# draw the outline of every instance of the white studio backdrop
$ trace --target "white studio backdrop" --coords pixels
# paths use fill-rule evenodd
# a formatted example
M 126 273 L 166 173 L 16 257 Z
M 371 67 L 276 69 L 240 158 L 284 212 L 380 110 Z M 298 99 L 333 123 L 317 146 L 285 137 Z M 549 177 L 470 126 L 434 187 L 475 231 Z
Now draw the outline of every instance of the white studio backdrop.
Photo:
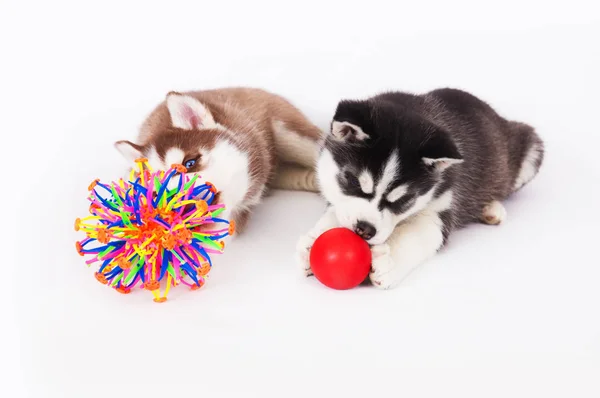
M 599 396 L 600 322 L 598 318 L 600 265 L 596 252 L 600 166 L 596 159 L 600 137 L 597 120 L 600 61 L 600 10 L 594 1 L 426 1 L 422 2 L 282 1 L 112 1 L 57 1 L 0 1 L 0 120 L 4 168 L 2 248 L 8 273 L 2 299 L 8 312 L 3 323 L 2 383 L 16 398 L 18 387 L 33 397 L 87 397 L 134 394 L 188 394 L 187 381 L 207 396 L 280 396 L 377 394 L 415 396 Z M 72 220 L 85 210 L 85 188 L 93 178 L 113 179 L 125 166 L 111 144 L 117 139 L 132 139 L 142 118 L 168 91 L 209 88 L 236 85 L 259 86 L 286 96 L 325 130 L 339 98 L 364 97 L 389 88 L 420 92 L 443 86 L 463 88 L 490 102 L 503 115 L 535 125 L 548 146 L 547 161 L 541 175 L 507 205 L 510 222 L 495 231 L 476 225 L 457 234 L 449 250 L 423 269 L 404 287 L 384 294 L 365 288 L 342 297 L 298 277 L 292 258 L 295 239 L 315 222 L 324 203 L 316 196 L 279 193 L 269 198 L 253 220 L 250 234 L 220 260 L 224 263 L 202 297 L 181 295 L 167 308 L 150 307 L 142 296 L 124 300 L 98 287 L 73 250 Z M 116 333 L 113 323 L 136 333 L 196 334 L 203 339 L 205 360 L 188 358 L 185 348 L 166 348 L 154 357 L 144 350 L 117 362 L 123 341 L 104 347 L 97 342 Z M 102 372 L 115 367 L 128 370 L 122 379 L 153 378 L 156 367 L 167 366 L 161 382 L 111 384 Z M 148 366 L 157 357 L 163 365 Z

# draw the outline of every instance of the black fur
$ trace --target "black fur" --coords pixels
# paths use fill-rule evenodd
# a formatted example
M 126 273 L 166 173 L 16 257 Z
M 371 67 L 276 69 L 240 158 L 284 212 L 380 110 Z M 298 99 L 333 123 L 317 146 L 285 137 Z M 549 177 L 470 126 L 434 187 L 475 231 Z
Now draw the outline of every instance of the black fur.
M 436 188 L 434 197 L 438 197 L 448 190 L 453 192 L 453 207 L 439 214 L 444 224 L 443 233 L 445 242 L 452 229 L 480 220 L 483 208 L 494 200 L 502 201 L 514 191 L 515 181 L 525 158 L 533 146 L 540 152 L 535 164 L 536 172 L 543 160 L 543 143 L 531 127 L 522 123 L 507 120 L 497 114 L 487 103 L 464 91 L 446 88 L 419 95 L 396 92 L 384 93 L 365 100 L 344 100 L 339 103 L 333 121 L 352 123 L 360 128 L 370 137 L 364 140 L 353 139 L 351 135 L 345 141 L 329 135 L 324 145 L 333 155 L 335 161 L 351 174 L 367 168 L 376 180 L 381 176 L 387 160 L 394 150 L 399 156 L 399 176 L 389 188 L 408 183 L 410 193 L 395 203 L 387 203 L 384 197 L 379 204 L 380 209 L 386 208 L 398 214 L 417 196 Z M 337 178 L 345 194 L 367 197 L 351 176 L 342 175 Z M 462 163 L 455 164 L 441 172 L 434 166 L 427 165 L 422 158 L 437 159 L 441 158 L 462 159 Z

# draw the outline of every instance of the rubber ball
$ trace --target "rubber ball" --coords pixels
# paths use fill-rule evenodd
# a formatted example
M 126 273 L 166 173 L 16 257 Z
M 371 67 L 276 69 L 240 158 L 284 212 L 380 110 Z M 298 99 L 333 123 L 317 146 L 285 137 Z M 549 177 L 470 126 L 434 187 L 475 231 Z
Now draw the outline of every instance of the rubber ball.
M 362 238 L 349 229 L 343 228 L 334 228 L 323 233 L 316 239 L 311 249 L 309 259 L 313 274 L 324 286 L 339 290 L 344 290 L 356 287 L 366 279 L 370 271 L 372 258 L 369 246 Z

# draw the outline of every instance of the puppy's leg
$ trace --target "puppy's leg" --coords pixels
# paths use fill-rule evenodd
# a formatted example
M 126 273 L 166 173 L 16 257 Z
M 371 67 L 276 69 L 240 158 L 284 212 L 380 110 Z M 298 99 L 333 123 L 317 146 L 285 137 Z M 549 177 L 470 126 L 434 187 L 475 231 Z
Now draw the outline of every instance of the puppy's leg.
M 372 247 L 372 270 L 370 274 L 370 279 L 374 286 L 381 289 L 388 289 L 394 287 L 399 283 L 418 266 L 431 257 L 444 245 L 443 222 L 437 212 L 426 211 L 417 215 L 405 223 L 398 226 L 385 244 Z
M 321 133 L 317 127 L 313 125 L 299 113 L 292 112 L 287 114 L 285 120 L 273 120 L 272 123 L 274 143 L 278 158 L 284 162 L 293 164 L 314 169 L 319 151 L 319 141 Z
M 276 120 L 272 121 L 274 144 L 280 164 L 270 185 L 273 189 L 296 190 L 314 192 L 318 192 L 318 188 L 314 170 L 319 150 L 318 142 L 321 132 L 296 110 L 291 108 L 286 112 L 284 120 Z
M 506 219 L 507 214 L 505 209 L 501 202 L 497 201 L 493 201 L 485 206 L 482 211 L 481 218 L 480 218 L 482 222 L 487 224 L 494 225 L 498 225 Z
M 318 192 L 318 188 L 315 171 L 311 168 L 293 165 L 294 164 L 281 164 L 278 169 L 269 187 L 276 189 L 300 191 Z
M 313 228 L 305 235 L 300 238 L 297 244 L 296 251 L 296 260 L 305 276 L 309 276 L 313 274 L 310 267 L 309 258 L 310 250 L 314 242 L 321 234 L 330 229 L 335 228 L 340 226 L 334 211 L 333 207 L 329 207 Z

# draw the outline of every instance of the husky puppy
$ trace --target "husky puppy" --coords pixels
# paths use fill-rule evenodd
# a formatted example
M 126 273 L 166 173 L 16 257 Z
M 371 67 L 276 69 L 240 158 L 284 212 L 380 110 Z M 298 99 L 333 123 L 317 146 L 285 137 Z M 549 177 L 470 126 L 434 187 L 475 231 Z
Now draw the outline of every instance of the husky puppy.
M 422 95 L 394 92 L 385 93 L 363 100 L 344 100 L 339 103 L 317 162 L 317 178 L 322 193 L 329 204 L 327 211 L 310 232 L 298 241 L 297 258 L 307 276 L 311 274 L 308 255 L 312 243 L 324 230 L 341 226 L 354 230 L 372 246 L 372 269 L 369 277 L 374 286 L 385 289 L 395 286 L 416 267 L 435 254 L 446 242 L 452 231 L 474 221 L 495 225 L 505 220 L 506 212 L 501 202 L 531 180 L 538 172 L 544 157 L 544 144 L 531 126 L 500 117 L 488 104 L 468 93 L 454 89 L 439 89 Z
M 143 123 L 135 143 L 125 140 L 116 142 L 115 146 L 133 167 L 135 159 L 145 156 L 153 169 L 164 170 L 175 164 L 185 165 L 188 174 L 200 174 L 203 180 L 213 183 L 219 191 L 218 201 L 226 206 L 225 217 L 235 220 L 237 232 L 243 230 L 251 211 L 261 200 L 268 186 L 285 189 L 316 191 L 314 167 L 318 153 L 318 142 L 323 134 L 298 109 L 281 97 L 262 90 L 250 88 L 226 88 L 213 90 L 180 93 L 172 92 L 154 109 Z

